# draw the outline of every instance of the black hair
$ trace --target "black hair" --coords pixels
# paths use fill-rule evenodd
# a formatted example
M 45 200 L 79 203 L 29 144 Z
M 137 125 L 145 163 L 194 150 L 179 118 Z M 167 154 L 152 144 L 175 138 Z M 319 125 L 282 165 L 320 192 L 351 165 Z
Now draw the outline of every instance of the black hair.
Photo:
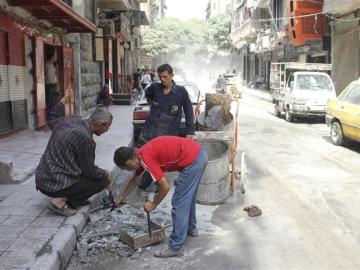
M 114 153 L 114 162 L 118 167 L 123 168 L 128 160 L 130 160 L 135 156 L 135 152 L 133 148 L 127 147 L 119 147 Z
M 174 73 L 173 72 L 173 68 L 168 64 L 164 64 L 160 65 L 157 69 L 157 72 L 160 73 L 167 71 L 170 74 Z

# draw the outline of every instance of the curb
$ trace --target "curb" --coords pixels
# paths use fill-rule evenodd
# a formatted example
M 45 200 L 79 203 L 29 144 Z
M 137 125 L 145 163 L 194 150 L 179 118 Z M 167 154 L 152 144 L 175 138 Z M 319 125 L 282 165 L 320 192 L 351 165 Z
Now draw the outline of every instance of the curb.
M 29 270 L 61 270 L 66 268 L 72 256 L 72 254 L 76 246 L 77 240 L 89 220 L 89 210 L 101 204 L 102 199 L 105 191 L 102 191 L 92 197 L 89 205 L 81 207 L 76 215 L 66 218 L 63 225 L 59 229 L 50 241 L 42 248 L 43 254 L 36 258 L 36 260 Z M 113 185 L 116 185 L 115 180 L 120 175 L 120 171 L 115 165 L 111 171 L 114 181 Z M 132 138 L 128 144 L 128 146 L 133 146 L 133 136 L 130 137 Z

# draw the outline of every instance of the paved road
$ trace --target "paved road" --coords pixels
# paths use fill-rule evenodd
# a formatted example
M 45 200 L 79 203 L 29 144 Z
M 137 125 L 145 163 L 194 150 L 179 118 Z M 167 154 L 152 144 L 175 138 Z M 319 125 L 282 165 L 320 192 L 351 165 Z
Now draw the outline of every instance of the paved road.
M 253 91 L 246 93 L 241 101 L 239 120 L 239 151 L 246 151 L 249 171 L 248 178 L 248 190 L 245 196 L 237 192 L 223 204 L 218 206 L 198 206 L 200 237 L 187 240 L 185 256 L 180 258 L 162 259 L 153 258 L 151 253 L 163 245 L 154 246 L 151 250 L 146 250 L 136 259 L 123 258 L 119 259 L 113 257 L 98 264 L 85 265 L 77 264 L 74 260 L 69 269 L 160 269 L 205 269 L 209 270 L 222 269 L 311 269 L 360 269 L 359 243 L 360 239 L 360 212 L 357 208 L 360 203 L 360 166 L 360 145 L 353 143 L 347 148 L 332 145 L 328 133 L 328 128 L 319 121 L 302 121 L 288 124 L 284 119 L 276 118 L 272 113 L 273 109 L 265 94 Z M 247 217 L 241 208 L 250 204 L 257 204 L 263 211 L 263 215 L 255 218 Z

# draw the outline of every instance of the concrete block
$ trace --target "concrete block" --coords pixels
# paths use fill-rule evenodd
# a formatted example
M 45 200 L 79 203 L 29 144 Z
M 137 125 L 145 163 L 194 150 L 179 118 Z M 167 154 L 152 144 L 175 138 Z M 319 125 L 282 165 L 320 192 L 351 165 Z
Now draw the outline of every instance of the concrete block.
M 19 216 L 34 217 L 40 216 L 40 214 L 44 211 L 44 207 L 42 206 L 34 206 L 26 207 L 28 206 L 23 207 L 17 206 L 0 206 L 0 216 L 9 215 Z
M 6 236 L 7 237 L 16 237 L 20 236 L 23 232 L 24 230 L 23 228 L 12 225 L 13 226 L 6 226 L 0 225 L 0 236 L 2 237 Z
M 16 239 L 17 238 L 0 238 L 0 252 L 2 252 L 7 251 L 9 247 L 13 244 Z
M 0 162 L 0 184 L 8 184 L 13 183 L 13 180 L 11 175 L 13 171 L 13 164 L 11 161 L 7 161 L 3 160 L 1 161 Z
M 37 217 L 32 217 L 14 216 L 9 216 L 6 220 L 5 219 L 1 225 L 11 226 L 15 226 L 22 229 L 26 229 L 36 218 Z
M 59 229 L 57 228 L 38 228 L 33 226 L 29 226 L 20 236 L 21 238 L 28 239 L 42 239 L 40 238 L 46 239 L 50 238 L 54 235 L 56 234 Z
M 48 243 L 49 247 L 49 252 L 40 255 L 30 269 L 31 270 L 55 270 L 64 269 L 71 257 L 73 251 L 76 244 L 76 234 L 74 229 L 70 226 L 66 226 L 61 228 L 51 241 Z
M 6 251 L 1 255 L 0 260 L 0 266 L 4 267 L 6 269 L 30 268 L 33 264 L 35 261 L 35 254 L 31 252 L 25 252 L 21 253 L 15 252 L 10 252 Z
M 50 239 L 41 238 L 43 239 L 24 239 L 18 238 L 20 239 L 16 239 L 7 250 L 8 251 L 15 251 L 21 254 L 24 252 L 32 252 L 35 254 L 37 254 L 49 240 Z
M 35 220 L 32 224 L 31 227 L 36 228 L 58 228 L 64 223 L 65 217 L 59 216 L 55 216 L 51 217 L 40 217 Z
M 76 236 L 78 237 L 82 231 L 85 226 L 87 222 L 87 217 L 86 219 L 87 214 L 78 214 L 67 218 L 64 223 L 64 226 L 69 226 L 74 228 L 76 232 Z

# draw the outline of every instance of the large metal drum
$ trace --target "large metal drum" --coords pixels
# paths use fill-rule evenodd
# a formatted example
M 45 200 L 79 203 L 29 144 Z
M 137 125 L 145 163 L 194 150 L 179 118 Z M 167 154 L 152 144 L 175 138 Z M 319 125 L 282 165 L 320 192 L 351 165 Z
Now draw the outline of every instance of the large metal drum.
M 225 201 L 229 195 L 230 191 L 230 185 L 231 179 L 229 171 L 229 146 L 226 142 L 219 140 L 210 139 L 198 142 L 206 149 L 208 156 L 208 163 L 200 182 L 197 194 L 197 202 L 203 204 L 217 204 L 221 203 Z

